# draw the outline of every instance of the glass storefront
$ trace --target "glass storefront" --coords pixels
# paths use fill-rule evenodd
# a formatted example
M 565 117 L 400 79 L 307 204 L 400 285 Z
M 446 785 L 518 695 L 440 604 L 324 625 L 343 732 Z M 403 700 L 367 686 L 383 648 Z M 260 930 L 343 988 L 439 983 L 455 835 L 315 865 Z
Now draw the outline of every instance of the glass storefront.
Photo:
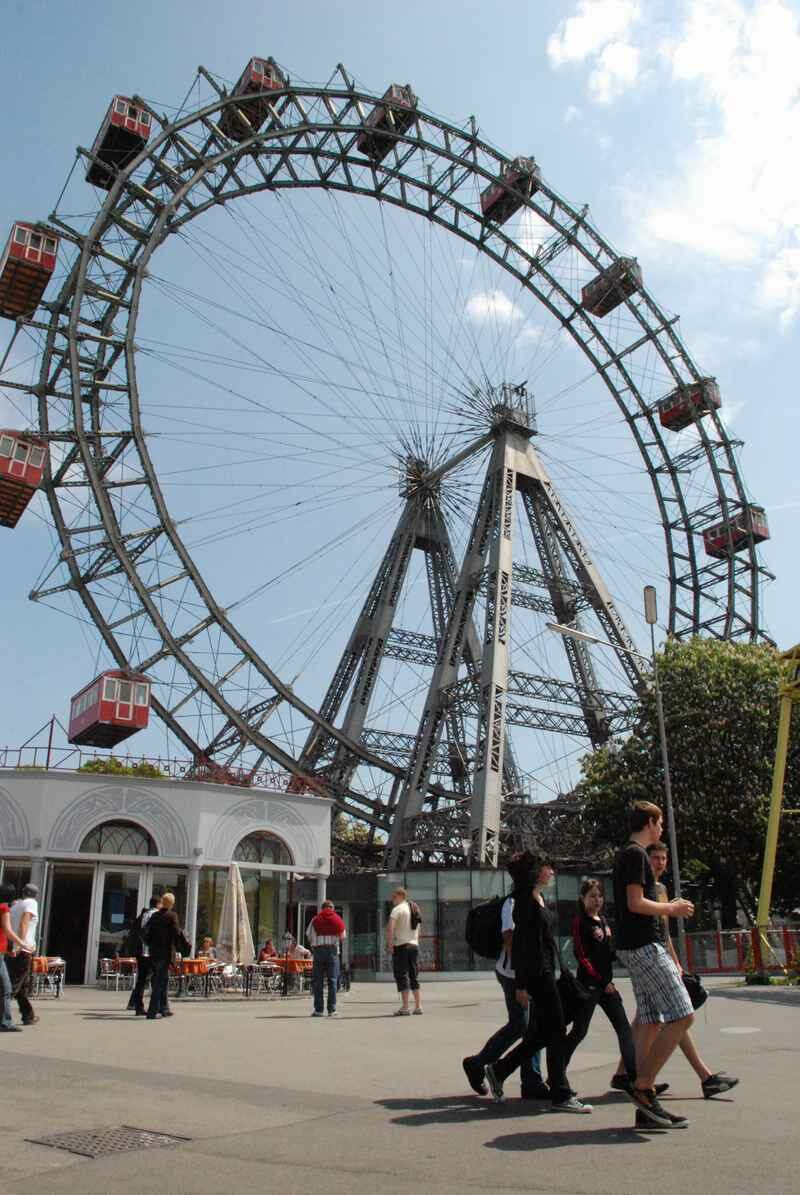
M 279 943 L 283 931 L 279 923 L 279 911 L 281 894 L 286 885 L 285 874 L 252 869 L 240 864 L 240 868 L 255 946 L 258 951 L 268 937 Z M 196 941 L 200 942 L 204 936 L 211 936 L 216 943 L 218 935 L 225 887 L 229 873 L 227 868 L 202 868 L 199 876 Z

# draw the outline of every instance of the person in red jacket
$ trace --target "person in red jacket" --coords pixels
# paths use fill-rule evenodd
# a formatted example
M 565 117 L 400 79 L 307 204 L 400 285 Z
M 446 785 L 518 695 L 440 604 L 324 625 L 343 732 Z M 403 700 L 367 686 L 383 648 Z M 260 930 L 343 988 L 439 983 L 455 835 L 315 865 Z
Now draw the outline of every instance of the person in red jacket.
M 327 979 L 327 1012 L 329 1017 L 336 1016 L 337 988 L 340 965 L 339 953 L 341 944 L 346 935 L 344 923 L 336 912 L 332 901 L 326 899 L 322 904 L 320 911 L 310 922 L 306 935 L 313 952 L 312 985 L 314 1008 L 312 1016 L 321 1018 L 324 1014 L 324 987 Z
M 575 956 L 578 964 L 577 977 L 591 995 L 577 1015 L 566 1038 L 566 1056 L 568 1061 L 587 1033 L 595 1008 L 600 1005 L 616 1032 L 621 1052 L 620 1064 L 610 1083 L 613 1089 L 627 1091 L 636 1077 L 635 1049 L 631 1028 L 619 993 L 613 982 L 612 965 L 614 954 L 610 927 L 603 914 L 604 897 L 602 885 L 597 879 L 587 879 L 581 886 L 577 914 L 571 926 Z

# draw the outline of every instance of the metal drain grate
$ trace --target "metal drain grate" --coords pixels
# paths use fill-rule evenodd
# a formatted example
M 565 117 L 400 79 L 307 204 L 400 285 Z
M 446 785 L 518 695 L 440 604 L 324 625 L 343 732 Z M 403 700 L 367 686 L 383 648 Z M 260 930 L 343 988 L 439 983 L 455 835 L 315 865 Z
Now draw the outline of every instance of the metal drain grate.
M 91 1158 L 95 1158 L 115 1153 L 167 1147 L 191 1140 L 190 1138 L 122 1125 L 114 1127 L 93 1130 L 66 1132 L 39 1138 L 25 1139 L 32 1143 L 40 1144 Z

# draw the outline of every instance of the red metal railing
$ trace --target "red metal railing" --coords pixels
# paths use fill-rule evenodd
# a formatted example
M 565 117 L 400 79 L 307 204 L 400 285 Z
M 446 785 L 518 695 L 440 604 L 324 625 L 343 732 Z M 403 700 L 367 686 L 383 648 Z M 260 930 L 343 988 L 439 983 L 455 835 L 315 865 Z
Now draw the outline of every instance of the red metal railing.
M 704 931 L 686 934 L 688 970 L 710 974 L 738 973 L 753 970 L 780 973 L 789 965 L 800 949 L 800 931 L 786 928 L 764 931 L 763 935 L 755 928 L 736 931 Z

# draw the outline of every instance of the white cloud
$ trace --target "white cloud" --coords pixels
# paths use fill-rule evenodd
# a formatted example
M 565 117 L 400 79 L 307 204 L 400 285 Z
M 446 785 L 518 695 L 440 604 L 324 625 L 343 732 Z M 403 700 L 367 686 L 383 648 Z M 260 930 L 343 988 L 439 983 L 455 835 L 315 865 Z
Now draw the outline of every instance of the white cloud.
M 760 296 L 765 305 L 779 310 L 781 327 L 787 328 L 800 313 L 800 247 L 787 247 L 777 253 L 767 266 L 761 285 Z
M 634 240 L 640 253 L 678 247 L 696 255 L 698 271 L 717 261 L 728 271 L 739 266 L 743 300 L 777 315 L 784 329 L 800 317 L 800 189 L 796 183 L 800 153 L 800 92 L 797 65 L 800 60 L 800 13 L 790 0 L 684 0 L 684 4 L 641 5 L 630 0 L 577 0 L 572 15 L 561 21 L 546 50 L 553 68 L 583 64 L 588 97 L 605 105 L 648 79 L 648 88 L 658 87 L 664 96 L 663 110 L 679 122 L 681 149 L 660 158 L 656 171 L 638 168 L 624 195 Z
M 640 70 L 640 51 L 632 45 L 619 42 L 613 42 L 604 47 L 589 78 L 589 92 L 594 102 L 606 104 L 617 98 L 637 82 Z
M 563 117 L 563 125 L 569 125 L 580 119 L 582 115 L 580 108 L 574 105 L 569 105 L 565 111 Z
M 522 313 L 515 303 L 499 290 L 475 293 L 468 301 L 466 307 L 467 314 L 474 320 L 483 320 L 490 318 L 502 323 L 509 323 L 514 322 L 522 318 Z
M 591 61 L 592 67 L 588 82 L 589 94 L 593 101 L 600 104 L 607 104 L 622 94 L 637 82 L 640 72 L 640 50 L 629 41 L 628 35 L 640 20 L 640 6 L 637 0 L 579 0 L 575 15 L 561 21 L 556 33 L 549 38 L 547 45 L 547 56 L 554 69 Z

